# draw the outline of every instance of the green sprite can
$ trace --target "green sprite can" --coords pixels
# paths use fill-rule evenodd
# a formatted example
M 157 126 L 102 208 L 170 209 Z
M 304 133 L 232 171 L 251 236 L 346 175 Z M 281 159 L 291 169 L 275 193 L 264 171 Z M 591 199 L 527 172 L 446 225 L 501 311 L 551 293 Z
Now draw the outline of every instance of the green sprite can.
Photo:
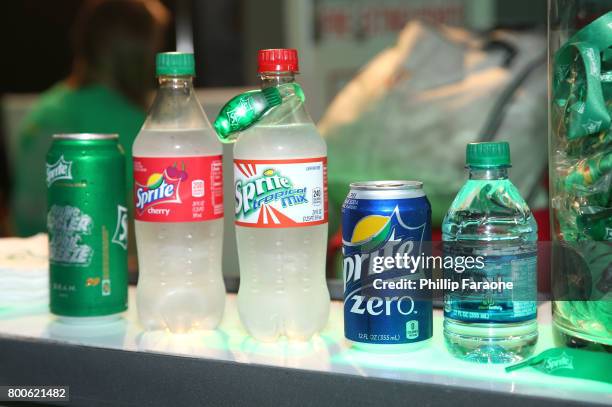
M 48 199 L 47 225 L 49 237 L 50 283 L 50 309 L 52 313 L 76 321 L 98 320 L 102 317 L 113 316 L 127 309 L 127 250 L 128 216 L 125 192 L 125 163 L 123 151 L 115 134 L 62 134 L 54 136 L 51 148 L 47 155 L 46 164 Z

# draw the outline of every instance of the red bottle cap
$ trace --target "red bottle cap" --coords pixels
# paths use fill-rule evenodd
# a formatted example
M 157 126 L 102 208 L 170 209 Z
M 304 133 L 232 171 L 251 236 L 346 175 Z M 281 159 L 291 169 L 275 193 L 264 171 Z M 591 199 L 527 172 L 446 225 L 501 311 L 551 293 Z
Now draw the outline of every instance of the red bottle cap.
M 258 72 L 299 72 L 297 50 L 295 49 L 265 49 L 263 50 L 259 50 L 258 55 Z

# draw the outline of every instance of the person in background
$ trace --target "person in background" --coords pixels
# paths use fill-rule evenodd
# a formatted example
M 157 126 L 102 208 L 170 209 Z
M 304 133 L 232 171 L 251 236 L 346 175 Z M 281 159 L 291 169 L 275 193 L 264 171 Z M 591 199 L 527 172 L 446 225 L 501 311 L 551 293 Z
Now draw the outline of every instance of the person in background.
M 168 12 L 158 0 L 100 0 L 87 2 L 78 16 L 73 33 L 74 56 L 72 70 L 69 76 L 42 94 L 23 122 L 20 131 L 15 163 L 28 164 L 28 171 L 18 168 L 12 168 L 13 186 L 11 204 L 14 235 L 25 236 L 46 231 L 46 192 L 45 157 L 52 141 L 52 134 L 69 133 L 117 133 L 125 153 L 128 202 L 131 202 L 132 186 L 132 165 L 131 152 L 132 144 L 144 120 L 149 92 L 153 85 L 155 55 L 163 45 L 164 32 L 169 18 Z

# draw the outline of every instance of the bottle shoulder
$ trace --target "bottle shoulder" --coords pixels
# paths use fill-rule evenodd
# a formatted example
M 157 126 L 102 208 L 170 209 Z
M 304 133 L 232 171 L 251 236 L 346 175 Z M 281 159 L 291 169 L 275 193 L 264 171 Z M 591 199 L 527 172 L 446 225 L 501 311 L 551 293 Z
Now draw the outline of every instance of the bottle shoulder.
M 188 86 L 183 88 L 159 88 L 147 113 L 147 115 L 141 130 L 190 130 L 213 129 L 192 87 Z
M 244 131 L 239 137 L 234 146 L 234 158 L 243 159 L 313 158 L 327 156 L 327 148 L 326 144 L 313 123 L 290 123 L 286 124 L 258 124 Z
M 234 158 L 243 159 L 271 159 L 314 158 L 327 156 L 327 146 L 310 117 L 300 97 L 288 97 L 283 103 L 265 115 L 254 125 L 240 134 L 234 146 Z
M 222 147 L 211 125 L 196 96 L 191 84 L 183 83 L 182 86 L 168 87 L 160 86 L 143 125 L 133 144 L 133 156 L 166 157 L 178 157 L 218 155 L 222 153 Z
M 217 140 L 216 135 L 211 128 L 189 129 L 145 129 L 143 128 L 136 138 L 134 142 L 132 150 L 134 156 L 166 157 L 187 156 L 203 156 L 218 155 L 222 154 L 222 144 Z
M 513 239 L 536 240 L 537 225 L 529 208 L 516 187 L 508 179 L 502 180 L 469 180 L 460 190 L 444 218 L 442 230 L 445 240 L 461 239 L 484 240 L 504 240 Z

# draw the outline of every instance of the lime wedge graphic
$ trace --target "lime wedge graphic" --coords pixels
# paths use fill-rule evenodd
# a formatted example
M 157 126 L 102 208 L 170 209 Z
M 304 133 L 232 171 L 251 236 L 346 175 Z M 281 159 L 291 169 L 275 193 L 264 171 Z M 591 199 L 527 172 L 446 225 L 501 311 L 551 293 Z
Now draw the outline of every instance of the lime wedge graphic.
M 352 234 L 351 243 L 361 243 L 373 240 L 379 240 L 379 238 L 385 238 L 390 224 L 390 217 L 379 215 L 370 215 L 363 218 L 356 224 Z
M 149 176 L 149 177 L 147 181 L 147 187 L 150 189 L 154 189 L 158 188 L 161 184 L 163 180 L 163 174 L 159 173 L 154 173 Z

